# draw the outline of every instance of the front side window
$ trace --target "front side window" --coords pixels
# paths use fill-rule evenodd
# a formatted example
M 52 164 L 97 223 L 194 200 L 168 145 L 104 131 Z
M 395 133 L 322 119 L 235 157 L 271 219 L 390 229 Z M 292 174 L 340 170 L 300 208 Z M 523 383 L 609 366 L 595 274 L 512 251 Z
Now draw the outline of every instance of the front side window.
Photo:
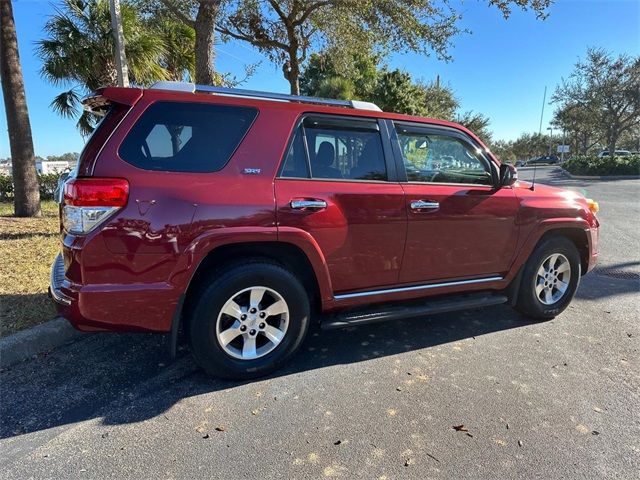
M 282 172 L 282 177 L 302 177 L 320 179 L 334 179 L 386 181 L 388 179 L 380 133 L 376 122 L 339 120 L 306 119 L 298 128 L 286 156 Z
M 492 185 L 492 176 L 489 167 L 482 158 L 480 152 L 469 144 L 455 136 L 444 133 L 430 133 L 414 131 L 401 127 L 397 127 L 398 140 L 404 163 L 408 181 L 418 182 L 471 184 Z
M 158 102 L 148 107 L 127 135 L 119 150 L 119 154 L 123 160 L 137 167 L 148 170 L 187 172 L 213 172 L 221 169 L 229 160 L 252 124 L 257 114 L 257 110 L 253 108 L 197 103 Z

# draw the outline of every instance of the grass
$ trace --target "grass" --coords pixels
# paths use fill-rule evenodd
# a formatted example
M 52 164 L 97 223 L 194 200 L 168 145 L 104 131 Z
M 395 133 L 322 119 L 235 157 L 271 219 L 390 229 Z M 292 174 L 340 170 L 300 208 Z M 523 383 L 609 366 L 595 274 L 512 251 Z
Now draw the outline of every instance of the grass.
M 0 267 L 0 337 L 42 323 L 55 317 L 55 309 L 47 294 L 49 282 L 50 267 L 60 248 L 58 233 L 59 233 L 58 208 L 54 201 L 42 201 L 43 218 L 13 218 L 13 205 L 9 203 L 0 203 Z

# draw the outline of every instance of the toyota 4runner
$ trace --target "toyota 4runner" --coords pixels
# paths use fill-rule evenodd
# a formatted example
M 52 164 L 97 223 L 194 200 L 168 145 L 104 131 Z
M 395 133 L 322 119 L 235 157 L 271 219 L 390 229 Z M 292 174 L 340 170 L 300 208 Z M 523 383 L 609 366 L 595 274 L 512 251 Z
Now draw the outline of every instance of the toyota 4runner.
M 174 353 L 179 328 L 184 332 L 197 363 L 210 374 L 231 378 L 247 378 L 266 374 L 284 364 L 300 348 L 312 320 L 329 329 L 385 320 L 507 303 L 528 317 L 548 320 L 563 311 L 573 298 L 581 276 L 595 267 L 598 238 L 597 204 L 572 191 L 519 182 L 514 168 L 499 161 L 472 132 L 455 123 L 384 112 L 367 102 L 332 100 L 161 81 L 149 89 L 107 87 L 84 100 L 85 109 L 104 117 L 82 151 L 77 169 L 64 182 L 60 196 L 61 252 L 52 265 L 50 293 L 62 315 L 81 331 L 128 331 L 169 332 Z

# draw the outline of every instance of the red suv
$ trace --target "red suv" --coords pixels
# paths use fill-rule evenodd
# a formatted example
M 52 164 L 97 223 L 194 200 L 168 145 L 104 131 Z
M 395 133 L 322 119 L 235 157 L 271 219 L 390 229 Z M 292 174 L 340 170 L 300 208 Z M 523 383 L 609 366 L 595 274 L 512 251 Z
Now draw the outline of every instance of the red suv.
M 574 192 L 517 181 L 515 168 L 499 162 L 474 134 L 455 123 L 382 112 L 375 105 L 363 102 L 319 99 L 163 81 L 149 89 L 106 87 L 84 101 L 85 108 L 104 117 L 82 152 L 77 170 L 66 180 L 61 197 L 61 253 L 53 264 L 50 292 L 61 314 L 81 331 L 169 331 L 174 352 L 179 327 L 185 332 L 197 363 L 210 373 L 228 378 L 246 378 L 266 374 L 289 360 L 302 343 L 312 320 L 327 328 L 359 325 L 390 319 L 509 303 L 529 318 L 550 319 L 564 310 L 572 299 L 581 275 L 594 268 L 598 235 L 597 204 Z

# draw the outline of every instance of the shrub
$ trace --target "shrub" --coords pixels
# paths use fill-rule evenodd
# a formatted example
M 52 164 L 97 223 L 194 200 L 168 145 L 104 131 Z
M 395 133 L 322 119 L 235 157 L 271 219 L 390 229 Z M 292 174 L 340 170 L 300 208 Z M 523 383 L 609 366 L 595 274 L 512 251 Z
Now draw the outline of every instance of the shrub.
M 54 199 L 54 195 L 60 175 L 59 173 L 51 173 L 49 174 L 38 174 L 38 180 L 41 200 L 50 200 Z M 0 174 L 0 201 L 6 202 L 13 201 L 14 191 L 13 179 L 11 175 L 4 175 Z
M 13 182 L 11 176 L 7 175 L 0 174 L 0 201 L 6 202 L 13 200 Z
M 608 176 L 606 175 L 640 175 L 640 155 L 633 155 L 624 157 L 604 157 L 600 158 L 596 156 L 575 156 L 568 160 L 563 164 L 563 168 L 572 174 L 579 175 Z

